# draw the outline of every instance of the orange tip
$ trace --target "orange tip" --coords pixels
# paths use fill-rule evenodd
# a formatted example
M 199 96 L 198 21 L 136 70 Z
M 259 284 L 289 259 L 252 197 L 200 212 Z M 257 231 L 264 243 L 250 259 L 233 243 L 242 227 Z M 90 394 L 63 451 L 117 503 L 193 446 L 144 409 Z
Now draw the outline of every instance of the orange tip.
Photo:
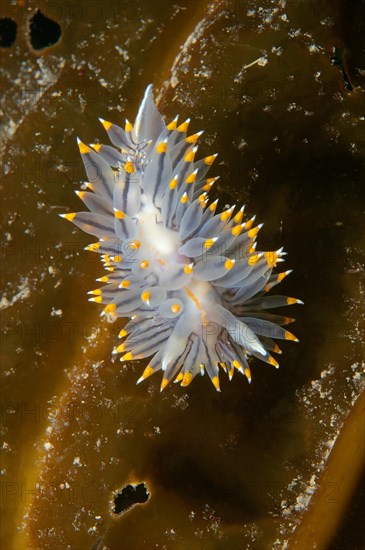
M 133 356 L 131 352 L 130 352 L 126 353 L 126 354 L 122 356 L 120 360 L 123 361 L 128 361 L 133 359 Z
M 86 154 L 90 152 L 91 150 L 91 148 L 82 142 L 81 141 L 78 137 L 77 139 L 77 141 L 79 148 L 79 150 L 81 154 Z
M 68 220 L 69 221 L 73 221 L 74 217 L 75 219 L 76 213 L 69 213 L 67 214 L 59 214 L 59 216 Z
M 112 123 L 101 118 L 99 118 L 99 120 L 102 124 L 105 130 L 108 131 L 112 125 Z
M 166 387 L 169 383 L 169 380 L 167 378 L 163 378 L 161 384 L 160 389 L 161 393 Z
M 218 376 L 214 376 L 212 379 L 212 382 L 217 391 L 221 391 L 220 389 L 219 380 Z

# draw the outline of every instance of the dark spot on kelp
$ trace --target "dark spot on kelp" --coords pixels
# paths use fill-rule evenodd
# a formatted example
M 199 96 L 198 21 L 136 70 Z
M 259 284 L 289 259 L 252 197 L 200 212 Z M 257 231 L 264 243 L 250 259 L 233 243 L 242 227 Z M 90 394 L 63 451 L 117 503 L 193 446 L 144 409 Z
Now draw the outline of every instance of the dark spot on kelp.
M 145 503 L 148 499 L 150 495 L 144 482 L 139 484 L 129 484 L 124 487 L 121 491 L 119 491 L 114 495 L 113 502 L 114 503 L 113 512 L 117 515 L 121 514 L 129 509 L 135 505 Z
M 100 547 L 100 545 L 102 541 L 102 539 L 98 539 L 90 548 L 90 550 L 98 550 Z
M 38 51 L 54 45 L 59 41 L 61 34 L 61 28 L 59 24 L 46 16 L 39 10 L 30 18 L 29 29 L 30 27 L 30 42 L 33 48 Z
M 347 65 L 346 53 L 344 49 L 335 47 L 333 50 L 333 54 L 331 58 L 331 61 L 334 65 L 338 66 L 342 73 L 345 85 L 345 89 L 348 91 L 352 91 L 354 89 L 352 84 L 346 67 Z

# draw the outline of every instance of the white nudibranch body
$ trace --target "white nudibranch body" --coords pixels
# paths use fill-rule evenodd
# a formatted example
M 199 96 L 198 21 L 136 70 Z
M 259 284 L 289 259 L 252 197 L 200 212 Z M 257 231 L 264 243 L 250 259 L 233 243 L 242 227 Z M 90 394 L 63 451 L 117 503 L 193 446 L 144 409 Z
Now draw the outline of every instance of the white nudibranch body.
M 129 321 L 119 335 L 124 341 L 112 353 L 122 353 L 121 361 L 152 357 L 138 382 L 159 370 L 163 371 L 161 390 L 173 379 L 186 387 L 197 374 L 206 372 L 219 392 L 219 367 L 223 368 L 231 379 L 236 369 L 252 381 L 248 360 L 251 355 L 277 367 L 279 365 L 269 352 L 281 353 L 274 339 L 298 340 L 283 327 L 294 320 L 266 310 L 302 301 L 284 296 L 268 296 L 267 292 L 290 272 L 272 274 L 272 270 L 283 258 L 283 251 L 257 252 L 255 239 L 261 225 L 254 227 L 254 218 L 244 220 L 243 207 L 234 214 L 234 206 L 216 214 L 217 201 L 210 203 L 208 193 L 218 178 L 205 178 L 217 155 L 211 155 L 196 161 L 197 142 L 202 132 L 187 136 L 189 119 L 179 125 L 176 118 L 167 126 L 154 103 L 151 84 L 147 88 L 134 125 L 127 121 L 124 129 L 100 118 L 114 146 L 95 144 L 89 146 L 77 140 L 88 178 L 87 190 L 76 193 L 90 211 L 60 215 L 99 240 L 85 248 L 100 254 L 107 274 L 97 280 L 105 285 L 90 292 L 91 300 L 105 305 L 103 313 L 113 318 L 130 317 Z

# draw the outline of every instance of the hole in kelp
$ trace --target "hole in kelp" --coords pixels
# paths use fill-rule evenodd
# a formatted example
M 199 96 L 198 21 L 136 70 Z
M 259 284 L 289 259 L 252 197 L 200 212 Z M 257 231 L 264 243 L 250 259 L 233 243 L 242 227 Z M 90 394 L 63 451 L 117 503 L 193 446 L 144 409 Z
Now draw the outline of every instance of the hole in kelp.
M 17 24 L 13 19 L 7 18 L 0 18 L 0 47 L 7 47 L 7 48 L 12 46 L 16 39 L 17 29 Z
M 34 50 L 41 50 L 57 43 L 61 35 L 61 28 L 59 24 L 46 16 L 39 10 L 30 18 L 30 41 Z
M 144 483 L 137 484 L 129 484 L 125 486 L 122 490 L 114 494 L 113 502 L 114 504 L 113 508 L 113 512 L 117 515 L 121 514 L 137 504 L 145 503 L 150 496 L 150 494 L 147 489 L 147 485 Z

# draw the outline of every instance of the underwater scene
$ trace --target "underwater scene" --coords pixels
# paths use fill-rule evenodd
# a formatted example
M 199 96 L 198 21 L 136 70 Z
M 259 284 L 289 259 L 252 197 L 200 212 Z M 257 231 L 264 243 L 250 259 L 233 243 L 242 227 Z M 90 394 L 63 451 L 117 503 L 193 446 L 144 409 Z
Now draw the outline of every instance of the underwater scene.
M 365 7 L 364 1 L 240 0 L 105 0 L 39 0 L 5 0 L 0 7 L 1 141 L 1 547 L 5 550 L 176 550 L 363 550 L 365 546 L 364 508 L 365 418 Z

